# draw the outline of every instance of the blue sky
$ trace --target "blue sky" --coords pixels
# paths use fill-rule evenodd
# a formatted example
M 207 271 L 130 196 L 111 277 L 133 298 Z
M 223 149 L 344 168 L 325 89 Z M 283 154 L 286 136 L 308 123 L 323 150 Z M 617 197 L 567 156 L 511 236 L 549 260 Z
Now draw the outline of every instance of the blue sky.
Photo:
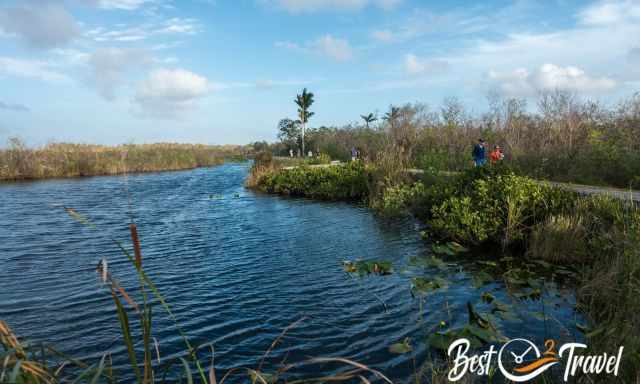
M 306 86 L 317 95 L 311 126 L 341 125 L 357 121 L 360 114 L 385 111 L 391 103 L 423 102 L 436 112 L 446 97 L 457 97 L 473 114 L 485 111 L 490 90 L 506 97 L 526 98 L 533 108 L 536 95 L 543 90 L 564 89 L 611 104 L 640 90 L 640 0 L 580 1 L 477 1 L 345 0 L 3 0 L 0 9 L 0 144 L 11 136 L 20 136 L 33 146 L 55 141 L 107 143 L 173 141 L 211 143 L 245 143 L 256 140 L 275 140 L 278 119 L 295 116 L 294 95 Z

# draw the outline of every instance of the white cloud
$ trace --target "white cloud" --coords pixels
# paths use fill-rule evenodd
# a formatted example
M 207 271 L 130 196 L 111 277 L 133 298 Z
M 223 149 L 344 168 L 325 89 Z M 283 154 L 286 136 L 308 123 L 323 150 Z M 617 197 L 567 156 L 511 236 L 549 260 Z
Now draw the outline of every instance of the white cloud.
M 391 10 L 400 4 L 403 0 L 260 0 L 263 4 L 285 10 L 291 13 L 308 13 L 320 11 L 357 11 L 369 6 L 374 6 L 384 10 Z
M 148 52 L 144 50 L 138 49 L 106 48 L 101 48 L 92 53 L 88 61 L 92 71 L 92 81 L 97 88 L 101 96 L 108 100 L 113 100 L 115 97 L 115 91 L 120 86 L 124 79 L 125 74 L 132 69 L 151 63 L 151 58 Z
M 279 41 L 274 44 L 277 47 L 296 51 L 300 52 L 320 55 L 328 57 L 337 61 L 346 61 L 352 59 L 354 55 L 353 50 L 349 43 L 346 39 L 335 37 L 329 34 L 328 34 L 301 45 L 292 42 L 284 41 Z
M 29 60 L 6 57 L 0 57 L 0 75 L 10 75 L 19 77 L 36 79 L 53 83 L 66 82 L 70 80 L 66 75 L 60 72 L 55 69 L 56 66 L 49 62 L 37 60 Z
M 146 3 L 150 3 L 154 0 L 89 0 L 96 3 L 100 8 L 107 9 L 133 10 L 138 9 Z
M 583 9 L 578 15 L 580 22 L 586 25 L 597 26 L 613 25 L 628 22 L 636 22 L 640 21 L 640 2 L 633 0 L 613 1 L 607 0 L 597 2 Z
M 313 50 L 319 53 L 339 61 L 344 61 L 349 60 L 354 56 L 350 45 L 348 41 L 340 38 L 336 38 L 331 35 L 325 35 L 316 40 L 310 45 Z
M 438 59 L 424 59 L 420 58 L 413 54 L 407 54 L 405 57 L 405 69 L 409 74 L 414 75 L 421 75 L 429 73 L 440 72 L 446 70 L 449 66 L 448 62 Z
M 35 3 L 19 7 L 0 9 L 0 27 L 4 32 L 4 34 L 12 34 L 21 38 L 29 45 L 36 48 L 50 48 L 63 45 L 69 42 L 79 34 L 79 28 L 73 16 L 60 4 L 49 2 L 42 4 Z
M 138 84 L 134 98 L 134 101 L 145 115 L 163 118 L 175 118 L 182 112 L 190 109 L 195 106 L 197 100 L 205 96 L 210 92 L 220 88 L 216 85 L 211 83 L 204 77 L 189 71 L 182 69 L 158 69 L 151 72 L 148 77 Z
M 188 35 L 196 35 L 202 31 L 202 26 L 196 19 L 190 18 L 171 18 L 158 23 L 148 23 L 132 26 L 121 25 L 115 29 L 107 29 L 100 27 L 91 29 L 85 33 L 87 37 L 97 42 L 134 42 L 148 39 L 155 36 Z
M 608 91 L 616 87 L 616 81 L 606 77 L 594 77 L 589 75 L 583 70 L 574 66 L 569 66 L 563 67 L 553 64 L 544 64 L 532 73 L 523 67 L 510 72 L 502 73 L 495 71 L 489 71 L 489 79 L 495 83 L 503 93 L 513 96 L 531 96 L 540 91 L 558 89 L 579 92 L 603 92 Z

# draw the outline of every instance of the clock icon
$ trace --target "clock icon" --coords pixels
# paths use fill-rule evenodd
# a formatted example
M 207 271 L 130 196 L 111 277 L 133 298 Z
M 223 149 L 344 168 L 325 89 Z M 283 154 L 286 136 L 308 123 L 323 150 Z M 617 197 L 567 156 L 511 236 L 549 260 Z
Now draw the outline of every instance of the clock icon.
M 550 347 L 548 351 L 543 355 L 534 343 L 525 339 L 512 339 L 501 348 L 498 357 L 499 368 L 505 377 L 510 380 L 516 382 L 525 382 L 537 376 L 552 366 L 558 364 L 559 360 L 554 355 L 549 352 L 555 344 L 552 340 L 546 342 Z

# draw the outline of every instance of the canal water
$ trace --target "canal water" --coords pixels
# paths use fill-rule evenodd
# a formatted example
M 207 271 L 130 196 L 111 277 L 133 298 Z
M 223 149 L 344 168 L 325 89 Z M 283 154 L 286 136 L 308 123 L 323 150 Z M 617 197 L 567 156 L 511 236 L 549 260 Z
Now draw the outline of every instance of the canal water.
M 476 263 L 473 255 L 463 257 L 442 255 L 432 260 L 431 244 L 420 237 L 419 224 L 409 219 L 391 221 L 378 217 L 362 205 L 267 196 L 243 188 L 249 163 L 233 163 L 211 168 L 186 171 L 0 184 L 0 316 L 21 336 L 33 342 L 45 342 L 70 355 L 94 363 L 106 352 L 111 352 L 116 366 L 126 367 L 127 357 L 120 335 L 113 300 L 96 272 L 96 264 L 105 257 L 111 273 L 134 297 L 138 295 L 134 269 L 113 242 L 115 238 L 130 248 L 128 225 L 133 219 L 138 226 L 145 270 L 168 301 L 179 324 L 194 344 L 214 343 L 216 368 L 219 375 L 234 367 L 257 368 L 264 353 L 285 328 L 300 319 L 265 360 L 264 371 L 273 371 L 284 363 L 298 363 L 313 357 L 345 357 L 376 368 L 397 382 L 408 382 L 423 363 L 442 357 L 436 349 L 427 347 L 428 335 L 465 326 L 469 321 L 469 305 L 492 322 L 501 335 L 510 338 L 527 338 L 541 346 L 547 337 L 562 341 L 580 339 L 575 323 L 585 323 L 576 312 L 573 291 L 549 275 L 543 282 L 540 297 L 529 295 L 533 290 L 513 292 L 507 279 L 490 280 L 492 263 Z M 176 327 L 159 305 L 154 306 L 154 333 L 163 362 L 180 355 L 186 350 Z M 360 259 L 391 261 L 394 273 L 386 276 L 346 274 L 341 263 Z M 293 371 L 309 376 L 342 369 L 337 365 L 304 366 Z M 426 292 L 415 289 L 416 277 L 431 281 L 437 277 L 440 288 Z M 90 219 L 97 229 L 79 223 L 64 211 L 68 206 Z M 388 347 L 409 338 L 412 353 L 393 354 Z M 506 307 L 510 316 L 500 314 L 481 294 L 487 293 Z M 120 376 L 124 382 L 131 378 L 124 367 Z

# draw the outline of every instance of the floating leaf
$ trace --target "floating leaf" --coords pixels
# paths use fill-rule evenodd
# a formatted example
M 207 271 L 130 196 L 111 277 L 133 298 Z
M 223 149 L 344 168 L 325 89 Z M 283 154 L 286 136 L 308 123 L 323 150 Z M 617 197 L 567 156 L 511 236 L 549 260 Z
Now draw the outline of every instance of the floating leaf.
M 475 288 L 479 288 L 494 280 L 493 277 L 486 272 L 485 271 L 481 271 L 476 273 L 475 273 L 473 277 L 472 278 L 472 283 Z
M 413 351 L 413 349 L 411 345 L 410 344 L 410 340 L 409 338 L 405 338 L 402 343 L 396 343 L 392 345 L 388 348 L 390 353 L 399 354 L 405 354 Z
M 495 299 L 495 297 L 489 292 L 484 292 L 481 296 L 482 301 L 483 301 L 486 303 L 490 303 L 494 301 Z
M 375 274 L 378 275 L 388 275 L 392 273 L 392 266 L 391 262 L 387 261 L 363 261 L 358 261 L 353 262 L 349 261 L 343 261 L 343 269 L 348 273 L 357 273 L 362 276 L 363 275 Z
M 444 284 L 442 280 L 437 279 L 431 280 L 421 277 L 417 277 L 412 279 L 412 285 L 411 290 L 420 293 L 425 294 L 436 290 L 442 288 Z

